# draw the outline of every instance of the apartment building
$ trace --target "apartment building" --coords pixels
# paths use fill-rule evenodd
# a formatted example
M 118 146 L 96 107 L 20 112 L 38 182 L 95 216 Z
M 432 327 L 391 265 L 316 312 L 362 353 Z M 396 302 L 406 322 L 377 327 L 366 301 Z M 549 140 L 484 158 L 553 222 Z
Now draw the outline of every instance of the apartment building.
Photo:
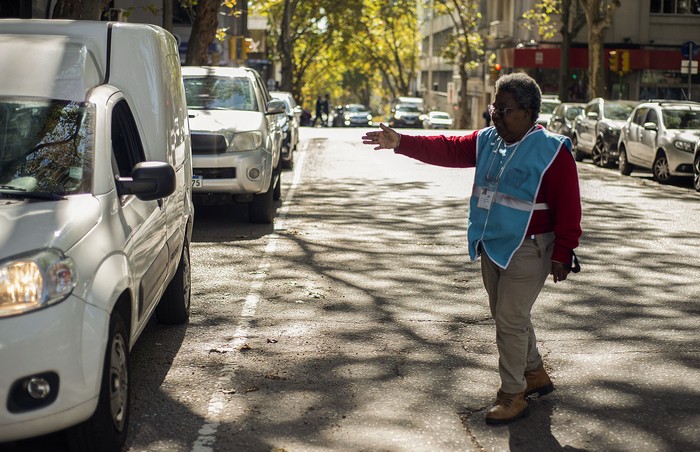
M 692 64 L 697 64 L 700 41 L 700 0 L 623 0 L 621 7 L 617 9 L 612 26 L 607 29 L 604 37 L 607 96 L 613 98 L 638 99 L 659 98 L 700 100 L 700 76 L 693 74 Z M 482 23 L 480 29 L 486 43 L 483 59 L 478 68 L 470 72 L 467 87 L 471 122 L 464 127 L 475 128 L 485 125 L 481 114 L 493 99 L 494 66 L 500 67 L 500 74 L 524 70 L 536 79 L 545 93 L 556 94 L 559 90 L 558 81 L 560 70 L 561 34 L 549 40 L 542 40 L 535 30 L 527 29 L 523 15 L 535 2 L 531 0 L 481 0 Z M 452 93 L 453 86 L 460 86 L 457 70 L 440 56 L 445 42 L 454 31 L 449 17 L 433 17 L 428 9 L 421 11 L 421 43 L 420 72 L 417 76 L 419 93 L 423 96 L 429 108 L 455 112 L 458 93 Z M 588 101 L 588 32 L 585 26 L 573 39 L 569 55 L 570 65 L 566 78 L 566 100 Z M 611 52 L 618 57 L 618 70 L 610 70 Z M 683 66 L 691 67 L 684 71 Z

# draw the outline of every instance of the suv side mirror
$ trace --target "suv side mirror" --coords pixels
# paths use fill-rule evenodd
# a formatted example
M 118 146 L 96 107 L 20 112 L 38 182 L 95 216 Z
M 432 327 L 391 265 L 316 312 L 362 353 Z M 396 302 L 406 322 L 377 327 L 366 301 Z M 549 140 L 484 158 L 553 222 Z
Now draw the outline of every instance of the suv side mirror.
M 268 114 L 279 114 L 283 113 L 286 114 L 286 105 L 283 100 L 273 99 L 267 103 L 266 109 Z
M 144 201 L 149 201 L 164 198 L 170 195 L 175 191 L 176 183 L 175 171 L 169 163 L 155 161 L 139 162 L 133 169 L 131 177 L 117 177 L 116 182 L 118 192 L 120 196 L 131 194 Z

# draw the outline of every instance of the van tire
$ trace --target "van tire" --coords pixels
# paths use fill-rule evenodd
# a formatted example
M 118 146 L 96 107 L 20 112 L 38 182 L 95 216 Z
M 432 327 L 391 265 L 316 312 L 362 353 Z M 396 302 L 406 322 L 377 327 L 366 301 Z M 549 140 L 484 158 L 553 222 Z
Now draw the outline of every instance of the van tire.
M 90 418 L 82 423 L 66 430 L 66 435 L 71 451 L 89 452 L 98 451 L 116 452 L 122 450 L 126 441 L 128 428 L 130 405 L 129 337 L 124 321 L 116 309 L 110 317 L 109 335 L 103 365 L 99 396 L 96 410 Z
M 274 194 L 275 188 L 274 179 L 270 182 L 270 186 L 266 192 L 259 194 L 255 194 L 251 203 L 249 203 L 249 218 L 252 223 L 261 224 L 269 224 L 273 223 L 275 210 L 274 199 Z M 277 180 L 279 184 L 279 178 Z
M 189 320 L 191 300 L 191 268 L 190 261 L 189 242 L 185 239 L 183 243 L 183 248 L 176 272 L 164 293 L 156 308 L 156 318 L 159 323 L 164 324 L 185 324 Z

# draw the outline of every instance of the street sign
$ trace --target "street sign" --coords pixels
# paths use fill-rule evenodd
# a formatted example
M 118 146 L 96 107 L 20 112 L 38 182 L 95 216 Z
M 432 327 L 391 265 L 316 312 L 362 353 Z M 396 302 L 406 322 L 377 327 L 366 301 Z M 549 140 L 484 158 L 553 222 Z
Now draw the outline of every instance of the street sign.
M 698 55 L 700 51 L 700 47 L 695 43 L 691 41 L 689 41 L 682 44 L 681 49 L 681 54 L 684 59 L 689 59 L 692 47 L 692 58 L 690 59 L 695 59 Z
M 698 61 L 692 60 L 682 60 L 681 63 L 681 73 L 684 74 L 688 74 L 690 68 L 690 74 L 697 74 L 698 72 Z

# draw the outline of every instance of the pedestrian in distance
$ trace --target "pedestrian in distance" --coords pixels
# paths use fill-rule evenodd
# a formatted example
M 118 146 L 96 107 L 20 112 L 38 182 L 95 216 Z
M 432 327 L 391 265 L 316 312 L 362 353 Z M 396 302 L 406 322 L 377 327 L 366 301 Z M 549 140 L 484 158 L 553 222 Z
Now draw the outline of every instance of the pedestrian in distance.
M 317 98 L 315 106 L 315 115 L 312 126 L 315 127 L 318 120 L 319 121 L 320 121 L 322 126 L 324 121 L 323 118 L 323 99 L 321 95 L 318 95 Z
M 330 117 L 330 98 L 329 94 L 326 94 L 322 104 L 323 118 L 323 123 L 324 127 L 329 125 Z
M 488 295 L 490 311 L 495 322 L 500 384 L 494 404 L 485 413 L 486 424 L 505 424 L 528 415 L 527 397 L 536 393 L 541 396 L 554 391 L 554 386 L 545 368 L 538 349 L 531 319 L 531 310 L 549 274 L 554 283 L 564 281 L 571 271 L 579 271 L 574 251 L 581 235 L 581 210 L 578 176 L 569 138 L 549 132 L 535 123 L 541 108 L 541 91 L 535 80 L 523 73 L 513 73 L 501 77 L 496 81 L 494 102 L 488 109 L 494 125 L 462 136 L 422 136 L 402 135 L 381 123 L 379 131 L 367 132 L 362 138 L 364 144 L 374 145 L 376 150 L 387 149 L 432 165 L 458 168 L 475 167 L 474 180 L 470 201 L 468 228 L 468 247 L 471 261 L 480 258 L 482 279 Z

